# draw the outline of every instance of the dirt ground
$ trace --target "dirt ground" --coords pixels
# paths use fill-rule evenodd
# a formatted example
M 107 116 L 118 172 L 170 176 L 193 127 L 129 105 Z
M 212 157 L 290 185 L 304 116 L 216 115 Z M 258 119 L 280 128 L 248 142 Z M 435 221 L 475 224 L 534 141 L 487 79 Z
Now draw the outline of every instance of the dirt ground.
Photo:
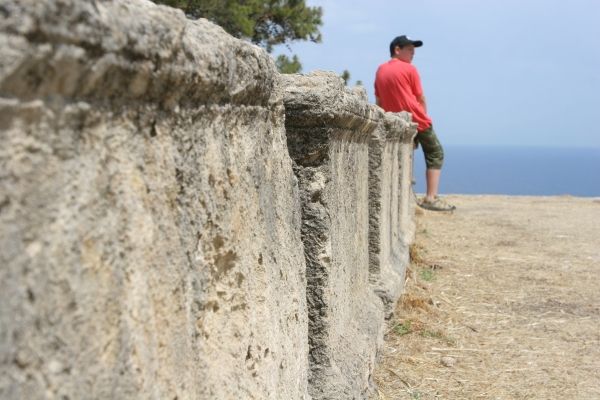
M 407 277 L 406 290 L 389 325 L 375 378 L 378 388 L 373 399 L 600 399 L 600 199 L 568 197 L 448 196 L 448 200 L 458 208 L 453 214 L 419 211 L 417 217 L 418 224 L 416 242 L 412 249 L 413 261 Z

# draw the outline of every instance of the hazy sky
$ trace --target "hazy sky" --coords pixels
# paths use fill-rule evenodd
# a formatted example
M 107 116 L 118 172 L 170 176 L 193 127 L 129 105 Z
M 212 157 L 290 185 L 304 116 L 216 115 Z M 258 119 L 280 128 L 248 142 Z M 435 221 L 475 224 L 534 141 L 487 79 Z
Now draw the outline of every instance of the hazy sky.
M 351 74 L 351 84 L 361 79 L 373 102 L 373 81 L 377 66 L 389 59 L 389 43 L 397 35 L 406 34 L 415 39 L 423 40 L 424 46 L 417 49 L 413 63 L 419 70 L 435 129 L 445 144 L 502 145 L 532 145 L 600 148 L 600 0 L 359 0 L 307 0 L 307 4 L 324 9 L 323 42 L 317 45 L 309 42 L 291 44 L 291 51 L 299 55 L 305 73 L 317 69 L 341 72 L 347 68 Z M 278 51 L 290 55 L 290 50 L 281 47 Z

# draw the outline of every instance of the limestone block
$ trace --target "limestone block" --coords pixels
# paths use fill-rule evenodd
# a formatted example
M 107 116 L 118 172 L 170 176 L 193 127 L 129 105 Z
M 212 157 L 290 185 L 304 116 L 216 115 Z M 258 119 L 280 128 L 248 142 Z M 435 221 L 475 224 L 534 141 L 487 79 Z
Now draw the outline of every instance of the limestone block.
M 381 113 L 366 102 L 366 94 L 346 89 L 342 80 L 333 73 L 316 72 L 309 75 L 282 76 L 288 144 L 294 163 L 294 170 L 299 180 L 302 209 L 302 231 L 307 267 L 307 287 L 309 322 L 309 393 L 316 399 L 353 399 L 366 398 L 370 385 L 370 376 L 374 366 L 377 345 L 382 339 L 383 306 L 369 285 L 369 261 L 368 246 L 369 232 L 368 181 L 369 169 L 368 146 L 370 135 L 377 126 Z
M 416 200 L 413 188 L 412 181 L 414 177 L 413 171 L 414 159 L 414 139 L 417 134 L 417 124 L 412 122 L 412 117 L 410 113 L 404 112 L 395 114 L 410 124 L 401 136 L 399 160 L 400 159 L 400 194 L 399 204 L 400 210 L 399 214 L 400 218 L 400 236 L 403 246 L 407 247 L 414 242 L 416 231 L 415 211 L 416 207 Z
M 384 303 L 386 318 L 391 317 L 396 302 L 404 286 L 405 271 L 409 261 L 408 239 L 402 229 L 401 211 L 407 214 L 402 216 L 406 220 L 411 220 L 408 209 L 401 209 L 402 189 L 407 190 L 404 180 L 409 181 L 408 190 L 410 190 L 411 164 L 402 165 L 401 147 L 406 137 L 412 137 L 415 129 L 410 122 L 410 114 L 382 113 L 380 122 L 372 134 L 369 143 L 369 263 L 370 279 L 375 291 Z
M 301 213 L 297 183 L 287 151 L 281 97 L 276 87 L 276 72 L 271 58 L 258 47 L 235 39 L 205 20 L 187 21 L 182 12 L 141 0 L 4 0 L 0 6 L 0 370 L 0 399 L 83 398 L 114 399 L 306 399 L 308 359 L 305 262 L 300 233 Z

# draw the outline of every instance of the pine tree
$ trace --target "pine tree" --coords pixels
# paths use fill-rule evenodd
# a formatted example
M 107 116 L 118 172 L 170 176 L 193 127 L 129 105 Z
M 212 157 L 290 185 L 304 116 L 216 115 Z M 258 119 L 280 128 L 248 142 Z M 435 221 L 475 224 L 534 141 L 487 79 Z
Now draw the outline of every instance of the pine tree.
M 318 7 L 307 7 L 304 0 L 163 0 L 153 0 L 157 3 L 163 4 L 182 9 L 189 18 L 206 18 L 219 25 L 232 35 L 236 37 L 249 39 L 254 43 L 263 47 L 269 52 L 277 45 L 299 40 L 309 40 L 316 43 L 321 41 L 321 34 L 319 29 L 322 24 L 322 9 Z
M 297 56 L 293 55 L 291 61 L 287 56 L 282 54 L 277 57 L 275 61 L 277 67 L 279 72 L 287 74 L 300 73 L 302 69 L 302 66 Z

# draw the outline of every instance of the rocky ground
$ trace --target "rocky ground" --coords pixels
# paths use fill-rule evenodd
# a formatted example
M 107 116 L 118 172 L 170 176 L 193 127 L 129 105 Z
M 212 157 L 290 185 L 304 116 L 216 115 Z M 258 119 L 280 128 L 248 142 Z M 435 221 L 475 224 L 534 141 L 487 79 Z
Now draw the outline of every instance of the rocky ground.
M 412 250 L 413 262 L 407 277 L 406 290 L 389 325 L 385 343 L 375 375 L 378 390 L 372 399 L 600 399 L 600 199 L 568 197 L 449 196 L 448 200 L 458 208 L 451 214 L 422 211 L 418 213 L 417 241 Z

